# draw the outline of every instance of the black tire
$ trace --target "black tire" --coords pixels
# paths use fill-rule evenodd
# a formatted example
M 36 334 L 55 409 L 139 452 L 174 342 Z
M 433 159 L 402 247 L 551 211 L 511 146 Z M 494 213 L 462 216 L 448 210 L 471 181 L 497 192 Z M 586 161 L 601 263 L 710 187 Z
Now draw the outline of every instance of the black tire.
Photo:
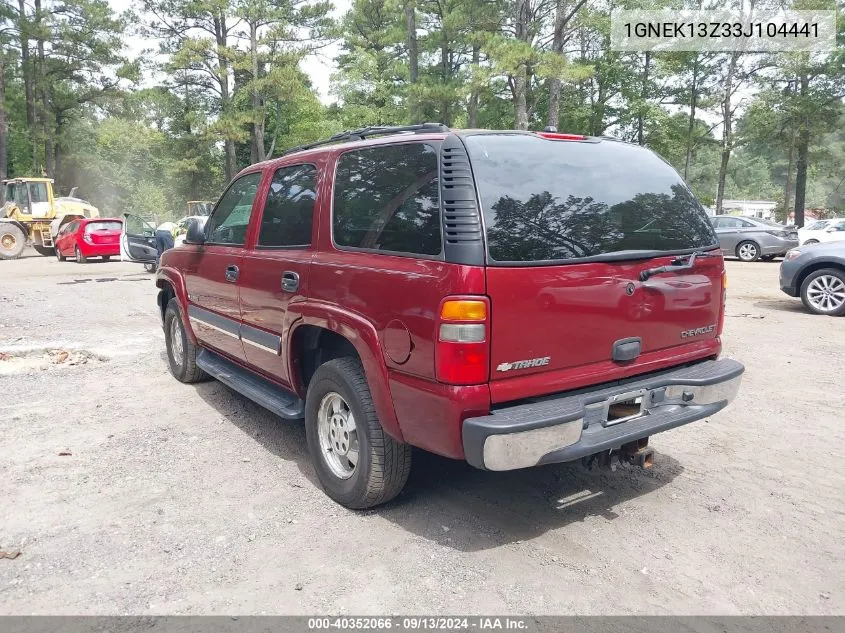
M 61 262 L 67 261 L 65 256 L 61 254 L 60 250 L 57 247 L 53 250 L 55 250 L 55 255 L 58 261 Z
M 16 225 L 9 222 L 0 222 L 0 258 L 5 260 L 16 259 L 20 257 L 26 245 L 26 236 L 22 230 Z
M 330 498 L 351 509 L 366 509 L 385 503 L 398 495 L 407 481 L 411 464 L 411 446 L 394 441 L 383 429 L 378 419 L 364 372 L 358 359 L 347 357 L 329 361 L 319 367 L 310 381 L 306 398 L 305 425 L 308 446 L 319 481 Z M 350 477 L 342 478 L 333 471 L 320 442 L 318 413 L 325 398 L 333 393 L 340 395 L 354 418 L 358 443 L 358 460 Z
M 747 262 L 754 262 L 760 259 L 761 254 L 760 251 L 760 247 L 756 242 L 749 240 L 738 243 L 735 252 L 736 256 L 742 261 Z
M 77 245 L 75 248 L 75 258 L 77 263 L 82 264 L 87 262 L 87 257 L 82 254 L 81 251 Z
M 146 263 L 142 266 L 144 266 L 144 270 L 149 273 L 155 273 L 156 271 L 156 264 L 154 263 Z
M 42 245 L 33 245 L 33 249 L 41 256 L 53 256 L 55 253 L 55 249 L 52 247 L 46 247 Z
M 190 384 L 206 380 L 210 377 L 196 365 L 196 356 L 200 348 L 189 340 L 187 336 L 179 308 L 178 300 L 172 297 L 166 308 L 164 320 L 164 329 L 169 371 L 174 377 L 181 382 Z M 178 346 L 180 342 L 182 351 L 181 361 L 178 357 Z M 173 336 L 179 336 L 176 347 L 174 343 Z M 174 328 L 174 320 L 178 326 Z
M 809 239 L 805 241 L 803 245 L 819 244 L 819 240 L 813 239 Z
M 845 316 L 845 271 L 839 269 L 828 268 L 815 271 L 805 278 L 801 286 L 801 299 L 807 309 L 814 314 L 833 316 Z M 825 309 L 823 301 L 819 299 L 819 291 L 823 291 L 826 284 L 830 291 L 829 309 Z
M 110 261 L 111 256 L 107 255 L 103 255 L 105 256 L 102 256 L 102 261 L 106 262 Z

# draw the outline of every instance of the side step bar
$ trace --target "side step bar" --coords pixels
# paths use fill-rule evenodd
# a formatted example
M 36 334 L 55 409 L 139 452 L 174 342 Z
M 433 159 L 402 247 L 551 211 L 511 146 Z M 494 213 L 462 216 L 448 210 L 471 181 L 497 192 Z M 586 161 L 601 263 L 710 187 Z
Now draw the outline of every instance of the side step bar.
M 304 402 L 295 395 L 272 383 L 246 370 L 217 354 L 206 349 L 202 349 L 197 355 L 196 360 L 197 366 L 219 381 L 277 415 L 285 419 L 302 419 L 304 415 Z

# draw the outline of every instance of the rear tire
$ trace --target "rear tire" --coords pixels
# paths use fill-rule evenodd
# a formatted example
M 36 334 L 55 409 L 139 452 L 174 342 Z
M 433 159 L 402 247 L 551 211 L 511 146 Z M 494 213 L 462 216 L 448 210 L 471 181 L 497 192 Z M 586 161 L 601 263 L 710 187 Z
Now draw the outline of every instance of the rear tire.
M 102 261 L 106 262 L 110 261 L 111 256 L 105 255 L 106 256 L 102 256 Z
M 189 339 L 186 332 L 179 308 L 178 299 L 172 298 L 168 303 L 165 313 L 164 322 L 164 328 L 169 370 L 174 377 L 181 382 L 189 384 L 208 379 L 208 375 L 196 365 L 196 356 L 200 348 Z
M 845 271 L 830 268 L 814 271 L 804 280 L 801 286 L 801 299 L 807 309 L 815 314 L 834 316 L 845 316 Z
M 328 496 L 340 504 L 352 509 L 366 509 L 385 503 L 398 495 L 407 481 L 411 463 L 411 446 L 396 441 L 386 434 L 377 416 L 365 375 L 359 360 L 349 357 L 332 360 L 320 366 L 310 381 L 306 398 L 305 424 L 308 446 L 318 478 Z
M 45 256 L 51 256 L 55 254 L 55 249 L 52 247 L 46 247 L 42 245 L 33 245 L 33 249 L 40 255 Z
M 156 271 L 156 265 L 153 263 L 146 263 L 142 266 L 144 266 L 144 270 L 149 273 L 155 273 Z
M 77 263 L 82 264 L 87 262 L 87 257 L 82 254 L 80 249 L 77 245 L 75 248 L 75 258 Z
M 815 244 L 819 243 L 819 240 L 813 239 L 809 239 L 805 241 L 803 245 L 808 245 Z
M 6 260 L 19 258 L 24 250 L 26 242 L 26 236 L 22 230 L 17 226 L 9 222 L 0 222 L 0 259 Z
M 761 256 L 760 259 L 762 261 L 768 262 L 773 260 L 775 259 L 775 255 L 764 255 L 766 256 Z
M 738 244 L 736 248 L 736 255 L 741 261 L 748 262 L 752 262 L 757 261 L 760 257 L 760 248 L 757 243 L 749 240 L 750 241 L 744 241 Z

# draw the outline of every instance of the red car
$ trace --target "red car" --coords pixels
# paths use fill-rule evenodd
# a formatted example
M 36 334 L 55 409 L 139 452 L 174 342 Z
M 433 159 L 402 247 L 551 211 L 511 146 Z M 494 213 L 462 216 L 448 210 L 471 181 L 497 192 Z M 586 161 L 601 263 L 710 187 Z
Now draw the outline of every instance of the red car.
M 71 256 L 79 263 L 85 263 L 90 257 L 100 257 L 107 262 L 111 256 L 120 256 L 120 239 L 122 224 L 122 220 L 111 218 L 81 218 L 68 223 L 62 227 L 55 240 L 55 253 L 58 260 L 63 261 Z
M 736 396 L 744 367 L 733 359 L 720 359 L 726 281 L 718 239 L 700 203 L 669 164 L 644 147 L 605 138 L 516 131 L 458 131 L 434 124 L 389 128 L 369 128 L 342 134 L 242 170 L 224 193 L 204 227 L 189 225 L 185 245 L 163 253 L 156 278 L 170 372 L 186 384 L 214 377 L 285 419 L 303 419 L 317 477 L 328 495 L 348 508 L 368 508 L 397 496 L 408 478 L 413 446 L 495 471 L 583 459 L 608 463 L 620 456 L 647 468 L 653 459 L 648 436 L 717 414 Z M 148 234 L 126 235 L 129 256 L 142 259 L 148 250 Z

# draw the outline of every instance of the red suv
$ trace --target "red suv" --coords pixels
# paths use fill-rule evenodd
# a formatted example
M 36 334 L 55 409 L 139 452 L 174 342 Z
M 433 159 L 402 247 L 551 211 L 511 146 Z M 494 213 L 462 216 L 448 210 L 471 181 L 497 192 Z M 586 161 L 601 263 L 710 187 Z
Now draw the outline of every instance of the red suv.
M 282 417 L 305 420 L 308 444 L 319 480 L 330 497 L 351 508 L 367 508 L 394 498 L 406 483 L 414 446 L 494 471 L 617 454 L 648 466 L 648 436 L 715 414 L 736 395 L 744 366 L 731 359 L 719 359 L 725 296 L 725 272 L 718 241 L 704 210 L 674 170 L 650 150 L 614 140 L 550 133 L 451 130 L 435 123 L 395 128 L 370 128 L 344 133 L 243 170 L 227 188 L 204 227 L 190 226 L 185 246 L 164 252 L 157 278 L 170 370 L 183 383 L 214 377 Z

